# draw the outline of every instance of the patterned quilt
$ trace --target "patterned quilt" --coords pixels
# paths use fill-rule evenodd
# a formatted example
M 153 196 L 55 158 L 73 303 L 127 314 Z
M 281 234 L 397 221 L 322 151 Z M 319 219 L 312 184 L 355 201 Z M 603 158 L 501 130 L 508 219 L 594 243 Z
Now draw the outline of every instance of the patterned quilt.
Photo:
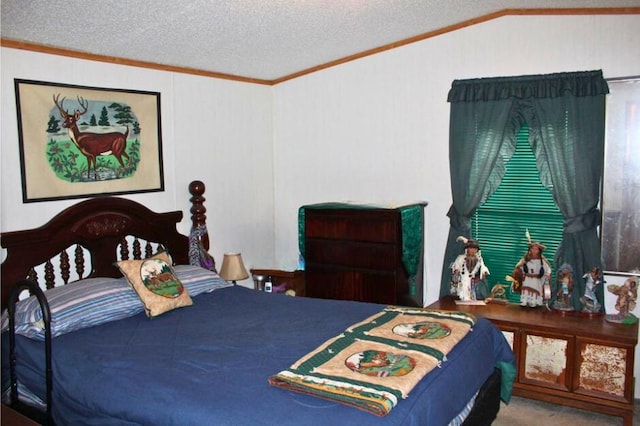
M 387 415 L 400 400 L 406 398 L 414 387 L 426 374 L 446 360 L 446 355 L 472 328 L 477 321 L 473 315 L 459 312 L 389 306 L 378 313 L 350 327 L 339 335 L 329 340 L 297 361 L 289 368 L 269 378 L 269 383 L 274 386 L 331 400 L 358 408 L 380 416 Z

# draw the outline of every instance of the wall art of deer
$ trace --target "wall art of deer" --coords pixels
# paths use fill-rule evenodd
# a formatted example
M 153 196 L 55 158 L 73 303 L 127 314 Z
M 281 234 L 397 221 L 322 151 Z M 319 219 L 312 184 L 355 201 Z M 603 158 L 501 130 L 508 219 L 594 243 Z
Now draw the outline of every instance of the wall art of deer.
M 60 95 L 53 95 L 53 100 L 60 113 L 63 123 L 63 127 L 67 128 L 72 141 L 80 151 L 86 158 L 87 162 L 87 179 L 89 179 L 91 168 L 93 167 L 94 180 L 100 180 L 96 168 L 96 157 L 100 156 L 113 155 L 124 169 L 125 165 L 122 156 L 129 162 L 129 156 L 126 152 L 126 147 L 129 128 L 123 133 L 117 132 L 102 133 L 82 132 L 79 129 L 77 123 L 80 117 L 88 111 L 88 101 L 79 96 L 77 99 L 82 110 L 77 110 L 72 113 L 67 112 L 63 106 L 66 97 L 59 101 Z

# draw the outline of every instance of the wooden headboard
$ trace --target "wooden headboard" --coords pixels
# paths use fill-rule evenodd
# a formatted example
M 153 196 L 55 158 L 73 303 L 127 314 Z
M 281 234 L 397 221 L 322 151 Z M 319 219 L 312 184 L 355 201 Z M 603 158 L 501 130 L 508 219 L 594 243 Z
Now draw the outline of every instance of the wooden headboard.
M 11 287 L 19 280 L 26 278 L 36 281 L 41 287 L 49 288 L 79 279 L 95 277 L 122 277 L 121 273 L 113 264 L 120 260 L 145 258 L 163 249 L 168 250 L 175 264 L 189 264 L 189 237 L 177 232 L 177 224 L 183 219 L 183 211 L 157 213 L 132 200 L 116 197 L 99 197 L 80 202 L 63 210 L 41 227 L 25 230 L 1 233 L 0 243 L 7 251 L 7 256 L 1 267 L 1 308 L 5 309 Z M 206 226 L 206 219 L 203 194 L 206 186 L 200 181 L 194 181 L 189 185 L 193 229 Z M 207 234 L 201 237 L 204 249 L 210 248 Z

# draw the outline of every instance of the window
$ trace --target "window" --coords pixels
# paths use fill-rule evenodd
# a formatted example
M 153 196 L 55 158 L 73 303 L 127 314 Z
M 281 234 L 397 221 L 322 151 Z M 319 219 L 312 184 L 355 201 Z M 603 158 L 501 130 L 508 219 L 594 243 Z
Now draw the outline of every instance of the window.
M 571 265 L 579 276 L 594 266 L 601 267 L 602 261 L 599 228 L 600 211 L 594 208 L 600 203 L 604 149 L 605 115 L 606 98 L 609 88 L 601 70 L 524 76 L 454 80 L 447 99 L 451 104 L 449 155 L 453 204 L 446 215 L 450 218 L 450 228 L 443 263 L 440 292 L 441 297 L 449 293 L 451 274 L 449 266 L 461 252 L 455 237 L 462 235 L 473 235 L 471 220 L 474 213 L 500 183 L 516 147 L 515 135 L 524 121 L 530 128 L 530 136 L 536 135 L 535 157 L 543 169 L 540 177 L 552 193 L 562 212 L 569 216 L 563 220 L 562 244 L 556 249 L 556 258 Z M 529 195 L 521 190 L 515 194 L 517 198 L 516 211 L 522 211 Z M 534 203 L 532 215 L 524 222 L 532 222 L 544 212 L 541 206 Z M 551 246 L 552 242 L 532 232 L 533 238 Z M 500 229 L 500 234 L 514 230 L 507 224 Z M 578 297 L 571 299 L 575 309 L 580 309 Z M 510 137 L 510 145 L 496 143 Z M 578 289 L 581 293 L 583 284 L 578 280 Z
M 497 283 L 509 284 L 504 278 L 511 274 L 516 264 L 528 249 L 528 242 L 526 238 L 527 228 L 533 241 L 541 242 L 547 247 L 543 254 L 551 264 L 552 270 L 556 271 L 553 259 L 562 238 L 563 217 L 553 199 L 550 191 L 543 186 L 540 180 L 535 158 L 529 143 L 529 130 L 525 123 L 519 130 L 516 136 L 517 144 L 515 152 L 507 164 L 506 172 L 498 188 L 475 212 L 471 223 L 473 237 L 479 241 L 484 261 L 489 269 L 488 284 L 491 289 Z M 508 293 L 508 299 L 513 302 L 519 302 L 519 294 Z
M 607 97 L 607 109 L 604 170 L 602 200 L 603 221 L 601 230 L 602 244 L 602 253 L 605 272 L 640 273 L 640 199 L 640 78 L 608 79 L 610 93 Z

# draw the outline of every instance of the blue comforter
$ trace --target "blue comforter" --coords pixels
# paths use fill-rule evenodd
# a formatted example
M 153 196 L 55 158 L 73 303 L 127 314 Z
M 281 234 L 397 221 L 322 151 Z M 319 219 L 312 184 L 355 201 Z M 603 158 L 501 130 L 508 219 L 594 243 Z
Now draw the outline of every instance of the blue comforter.
M 445 425 L 461 411 L 491 373 L 498 362 L 513 363 L 513 354 L 501 332 L 483 318 L 479 318 L 473 330 L 449 353 L 447 361 L 430 373 L 386 416 L 381 418 L 350 407 L 273 387 L 267 382 L 270 376 L 288 367 L 300 357 L 353 324 L 381 310 L 382 305 L 353 302 L 291 297 L 255 291 L 236 286 L 221 289 L 194 297 L 194 306 L 172 311 L 151 320 L 143 314 L 59 336 L 53 342 L 54 402 L 53 411 L 56 424 L 111 425 L 143 424 L 148 425 L 301 425 L 363 425 Z M 18 379 L 41 397 L 45 393 L 43 371 L 28 365 L 44 365 L 43 343 L 17 335 L 19 364 Z

